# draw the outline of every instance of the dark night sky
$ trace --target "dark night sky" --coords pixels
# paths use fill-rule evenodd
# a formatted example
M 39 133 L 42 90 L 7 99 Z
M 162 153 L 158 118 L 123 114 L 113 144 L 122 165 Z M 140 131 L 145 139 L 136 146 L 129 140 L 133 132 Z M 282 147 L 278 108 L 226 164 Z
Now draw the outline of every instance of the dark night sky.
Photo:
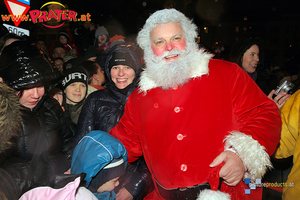
M 69 9 L 78 12 L 79 15 L 82 14 L 90 13 L 93 21 L 101 25 L 109 24 L 113 24 L 120 27 L 126 34 L 134 33 L 141 28 L 148 16 L 156 10 L 171 7 L 175 8 L 185 13 L 189 18 L 193 18 L 194 22 L 199 26 L 204 25 L 216 25 L 225 21 L 242 20 L 244 16 L 248 16 L 248 20 L 270 20 L 279 19 L 288 14 L 292 17 L 292 13 L 299 13 L 300 1 L 298 0 L 80 0 L 56 0 L 68 5 Z M 35 0 L 31 0 L 31 6 L 30 10 L 39 9 L 41 5 L 49 1 L 44 0 L 40 1 Z M 1 0 L 1 14 L 9 14 L 3 1 Z
M 198 25 L 205 24 L 211 24 L 209 25 L 217 24 L 223 21 L 242 20 L 244 16 L 248 16 L 248 20 L 273 20 L 282 18 L 283 14 L 299 13 L 300 1 L 296 0 L 144 0 L 126 0 L 128 1 L 120 0 L 102 1 L 104 0 L 91 1 L 87 0 L 85 4 L 74 4 L 74 1 L 64 0 L 71 9 L 83 14 L 88 12 L 92 14 L 92 19 L 96 22 L 102 24 L 111 20 L 117 21 L 124 26 L 124 29 L 128 30 L 132 29 L 132 31 L 138 30 L 144 23 L 148 16 L 156 10 L 168 7 L 173 7 L 185 13 L 188 17 L 193 18 Z M 143 2 L 147 4 L 143 7 Z

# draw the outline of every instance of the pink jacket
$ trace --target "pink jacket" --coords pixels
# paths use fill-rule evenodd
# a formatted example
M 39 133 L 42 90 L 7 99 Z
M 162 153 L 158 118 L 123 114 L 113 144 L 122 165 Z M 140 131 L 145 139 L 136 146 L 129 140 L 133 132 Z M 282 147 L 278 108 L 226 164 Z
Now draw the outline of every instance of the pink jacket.
M 74 180 L 74 181 L 70 182 L 63 187 L 58 189 L 55 189 L 48 186 L 44 186 L 35 188 L 23 194 L 19 200 L 67 200 L 65 199 L 72 200 L 87 200 L 85 199 L 93 200 L 97 200 L 97 199 L 89 190 L 84 187 L 79 187 L 80 181 L 80 177 L 79 177 Z

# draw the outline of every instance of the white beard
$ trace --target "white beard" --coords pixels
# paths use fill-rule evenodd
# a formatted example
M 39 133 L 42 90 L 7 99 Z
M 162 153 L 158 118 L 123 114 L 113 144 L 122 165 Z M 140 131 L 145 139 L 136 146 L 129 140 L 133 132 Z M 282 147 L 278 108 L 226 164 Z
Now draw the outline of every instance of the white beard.
M 176 86 L 180 86 L 184 84 L 190 80 L 193 68 L 191 64 L 194 60 L 197 55 L 197 50 L 193 50 L 191 49 L 179 50 L 176 49 L 169 52 L 166 51 L 163 55 L 158 57 L 153 54 L 152 50 L 145 54 L 145 58 L 146 68 L 145 70 L 151 79 L 155 82 L 158 87 L 162 87 L 162 89 L 166 90 L 172 88 Z M 178 60 L 167 62 L 164 59 L 167 55 L 178 54 L 179 56 Z

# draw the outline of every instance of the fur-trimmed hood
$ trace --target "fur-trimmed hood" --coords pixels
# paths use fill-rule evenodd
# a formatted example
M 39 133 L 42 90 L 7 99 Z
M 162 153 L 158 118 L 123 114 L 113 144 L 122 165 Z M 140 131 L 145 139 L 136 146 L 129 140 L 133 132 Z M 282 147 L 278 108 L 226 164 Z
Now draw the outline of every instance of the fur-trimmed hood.
M 192 78 L 201 77 L 201 76 L 209 73 L 209 67 L 208 69 L 209 60 L 214 56 L 203 49 L 200 49 L 197 53 L 198 56 L 194 56 L 196 57 L 191 62 L 191 66 L 190 66 L 192 70 L 191 71 L 190 78 Z M 139 85 L 139 92 L 148 92 L 146 91 L 159 87 L 161 87 L 155 83 L 155 82 L 149 74 L 147 67 L 146 67 L 144 71 L 141 74 Z
M 17 136 L 20 130 L 21 124 L 21 114 L 19 100 L 14 90 L 9 87 L 5 84 L 4 83 L 0 83 L 0 153 L 9 148 L 11 145 L 10 139 L 15 136 Z

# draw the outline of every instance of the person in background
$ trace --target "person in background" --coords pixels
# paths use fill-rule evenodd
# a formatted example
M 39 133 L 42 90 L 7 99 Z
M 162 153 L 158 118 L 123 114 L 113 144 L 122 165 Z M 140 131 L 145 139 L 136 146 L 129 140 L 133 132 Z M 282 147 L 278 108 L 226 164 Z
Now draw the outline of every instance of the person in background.
M 62 106 L 63 101 L 63 96 L 64 98 L 63 91 L 63 87 L 62 89 L 61 84 L 60 84 L 56 86 L 49 92 L 49 94 L 50 96 L 55 99 L 59 102 L 60 106 Z M 64 111 L 64 108 L 62 107 L 63 109 Z
M 66 55 L 66 51 L 65 47 L 61 44 L 57 44 L 55 45 L 54 45 L 51 55 L 54 59 L 58 57 L 62 58 L 63 60 Z M 50 50 L 49 51 L 50 53 Z
M 49 53 L 48 49 L 45 43 L 45 41 L 40 39 L 39 41 L 38 39 L 36 43 L 38 47 L 39 48 L 45 52 L 48 56 L 49 57 L 50 56 Z
M 54 59 L 54 65 L 58 68 L 59 68 L 61 72 L 63 72 L 63 68 L 64 62 L 62 58 L 61 57 L 57 57 L 55 58 Z
M 64 62 L 64 70 L 72 68 L 78 68 L 80 64 L 84 62 L 86 60 L 82 57 L 78 57 L 80 58 L 73 58 L 69 60 L 66 62 Z
M 69 54 L 70 54 L 76 57 L 79 57 L 79 53 L 74 43 L 73 42 L 73 38 L 71 33 L 69 29 L 67 28 L 63 28 L 59 30 L 57 36 L 57 41 L 53 43 L 52 44 L 49 48 L 49 52 L 52 52 L 53 47 L 58 44 L 62 44 L 66 50 L 66 53 Z
M 106 55 L 107 51 L 108 53 L 108 48 L 106 51 L 102 50 L 98 51 L 97 53 L 97 57 L 95 61 L 96 62 L 99 64 L 103 71 L 104 69 L 107 53 Z M 125 43 L 125 37 L 121 35 L 115 35 L 109 39 L 109 48 L 113 48 L 113 46 Z
M 82 107 L 84 104 L 87 93 L 87 77 L 86 73 L 83 69 L 74 67 L 64 71 L 64 79 L 62 80 L 62 84 L 64 91 L 63 107 L 65 108 L 65 111 L 69 113 L 73 123 L 77 124 L 78 120 Z
M 275 90 L 270 91 L 268 87 L 268 75 L 264 69 L 263 62 L 264 54 L 263 56 L 262 45 L 258 39 L 248 38 L 239 40 L 233 44 L 230 55 L 230 61 L 237 63 L 241 67 L 257 84 L 261 89 L 269 98 L 275 102 L 279 109 L 283 106 L 285 102 L 291 95 L 284 92 L 280 92 L 277 96 L 273 98 Z
M 89 61 L 89 60 L 80 64 L 79 67 L 83 68 L 85 71 L 87 75 L 88 83 L 88 87 L 87 96 L 93 92 L 97 91 L 98 90 L 104 89 L 103 85 L 105 84 L 106 80 L 106 78 L 104 72 L 98 64 L 92 61 Z
M 71 173 L 73 174 L 86 173 L 85 182 L 86 180 L 86 187 L 100 200 L 112 200 L 116 199 L 116 195 L 114 191 L 114 188 L 119 185 L 119 177 L 124 174 L 127 162 L 127 152 L 122 143 L 112 136 L 105 132 L 101 131 L 92 131 L 82 138 L 75 148 L 73 153 L 72 160 Z
M 197 199 L 200 190 L 199 199 L 220 199 L 220 195 L 225 199 L 243 200 L 248 199 L 261 199 L 262 193 L 261 187 L 251 190 L 251 194 L 245 194 L 249 188 L 243 181 L 244 177 L 253 182 L 262 177 L 271 165 L 269 156 L 274 152 L 280 138 L 281 121 L 277 105 L 266 96 L 246 73 L 237 64 L 217 59 L 211 59 L 213 55 L 198 47 L 196 42 L 197 34 L 197 26 L 182 13 L 174 9 L 165 9 L 154 12 L 148 19 L 138 34 L 137 42 L 144 52 L 145 68 L 140 77 L 139 87 L 131 93 L 125 106 L 125 112 L 117 125 L 109 133 L 119 139 L 128 151 L 128 159 L 130 163 L 143 155 L 155 185 L 155 190 L 145 198 L 170 200 L 183 199 Z
M 99 52 L 96 47 L 95 47 L 91 45 L 89 46 L 88 46 L 86 50 L 84 55 L 84 59 L 87 60 L 93 61 L 95 62 Z
M 0 180 L 2 193 L 0 194 L 7 196 L 8 199 L 17 199 L 25 192 L 34 187 L 42 185 L 47 185 L 51 183 L 54 176 L 58 174 L 62 174 L 70 168 L 71 160 L 71 154 L 75 146 L 73 142 L 74 133 L 72 128 L 67 125 L 61 108 L 58 102 L 46 95 L 61 77 L 61 73 L 55 68 L 51 64 L 47 56 L 29 41 L 21 40 L 12 43 L 4 48 L 0 60 L 0 80 L 16 91 L 15 93 L 22 107 L 21 113 L 22 123 L 21 130 L 17 137 L 12 140 L 13 144 L 11 148 L 5 151 L 0 154 L 0 167 L 6 173 L 1 173 Z
M 108 132 L 116 125 L 117 125 L 124 112 L 124 108 L 128 98 L 137 86 L 142 69 L 141 56 L 137 53 L 138 47 L 124 42 L 111 48 L 108 54 L 105 64 L 105 72 L 107 75 L 106 86 L 106 90 L 99 90 L 90 94 L 87 98 L 81 112 L 77 126 L 77 130 L 76 134 L 79 140 L 85 135 L 93 130 L 100 130 Z M 151 178 L 143 157 L 140 157 L 137 162 L 128 167 L 131 171 L 127 171 L 125 176 L 121 177 L 121 183 L 118 188 L 117 199 L 143 199 L 148 193 L 152 183 Z
M 212 49 L 214 56 L 213 58 L 215 59 L 219 59 L 224 60 L 224 52 L 225 48 L 224 47 L 221 43 L 217 42 L 213 45 Z
M 97 28 L 95 24 L 90 21 L 84 21 L 86 22 L 82 22 L 82 25 L 74 30 L 74 41 L 79 51 L 79 55 L 82 56 L 84 56 L 87 49 L 90 45 L 94 45 L 95 32 L 96 28 Z
M 104 26 L 100 26 L 95 32 L 95 41 L 94 45 L 99 51 L 102 50 L 107 51 L 110 47 L 109 38 L 109 34 L 107 30 Z

